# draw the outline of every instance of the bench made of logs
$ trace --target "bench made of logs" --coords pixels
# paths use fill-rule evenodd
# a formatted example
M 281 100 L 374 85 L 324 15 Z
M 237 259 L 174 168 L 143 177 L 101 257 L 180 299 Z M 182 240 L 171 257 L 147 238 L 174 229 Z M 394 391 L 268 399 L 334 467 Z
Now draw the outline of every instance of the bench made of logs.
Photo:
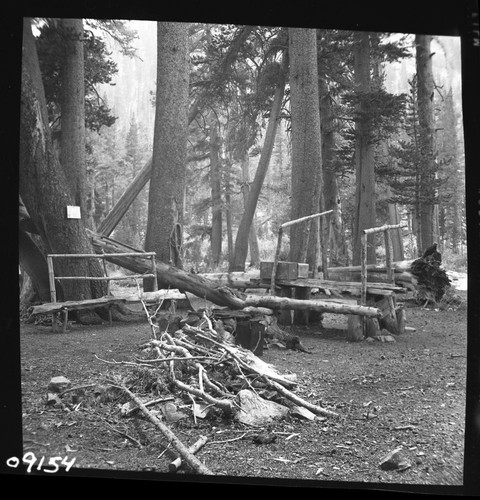
M 316 289 L 323 295 L 327 295 L 327 299 L 321 298 L 327 301 L 329 297 L 335 297 L 334 302 L 342 303 L 346 303 L 345 298 L 352 297 L 361 298 L 361 282 L 347 282 L 310 278 L 300 278 L 295 280 L 276 280 L 276 286 L 280 296 L 292 297 L 293 296 L 302 300 L 310 300 L 312 291 Z M 382 310 L 387 309 L 389 314 L 392 318 L 396 318 L 397 314 L 396 299 L 396 293 L 405 293 L 406 289 L 391 283 L 382 283 L 371 282 L 367 284 L 367 297 L 372 303 L 373 307 L 377 307 L 376 303 L 383 302 Z M 309 313 L 304 311 L 295 311 L 295 323 L 308 324 L 309 320 Z M 290 312 L 286 312 L 281 319 L 281 324 L 290 324 L 292 320 Z
M 98 298 L 73 301 L 53 302 L 41 304 L 33 306 L 31 314 L 33 316 L 44 314 L 52 314 L 52 329 L 56 332 L 56 315 L 61 312 L 64 312 L 63 326 L 62 331 L 65 333 L 68 321 L 68 312 L 77 310 L 101 308 L 106 307 L 109 313 L 110 325 L 112 324 L 111 307 L 116 304 L 139 303 L 141 302 L 150 303 L 158 302 L 162 300 L 181 300 L 186 298 L 186 295 L 177 290 L 159 290 L 151 292 L 144 292 L 139 295 L 113 296 L 106 296 Z

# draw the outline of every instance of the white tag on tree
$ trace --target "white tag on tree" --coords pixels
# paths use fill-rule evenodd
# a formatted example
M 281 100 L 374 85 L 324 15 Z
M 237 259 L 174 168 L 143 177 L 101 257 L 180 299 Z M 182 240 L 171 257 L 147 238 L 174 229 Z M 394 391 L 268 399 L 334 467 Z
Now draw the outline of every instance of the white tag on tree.
M 70 219 L 81 219 L 81 214 L 80 207 L 78 206 L 67 206 L 67 218 Z

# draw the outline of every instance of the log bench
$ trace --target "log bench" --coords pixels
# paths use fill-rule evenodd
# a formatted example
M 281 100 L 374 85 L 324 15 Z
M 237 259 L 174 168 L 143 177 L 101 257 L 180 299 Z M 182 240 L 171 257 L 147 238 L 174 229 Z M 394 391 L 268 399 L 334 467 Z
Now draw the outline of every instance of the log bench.
M 68 312 L 85 309 L 108 308 L 110 323 L 112 325 L 111 307 L 120 304 L 130 304 L 143 302 L 148 303 L 156 303 L 165 300 L 182 300 L 186 298 L 186 295 L 177 290 L 159 290 L 152 292 L 144 292 L 139 295 L 111 296 L 106 296 L 98 298 L 73 301 L 53 302 L 41 304 L 33 306 L 31 315 L 36 316 L 42 314 L 52 314 L 52 330 L 56 332 L 56 317 L 58 313 L 64 313 L 62 332 L 65 333 L 68 321 Z
M 322 299 L 340 303 L 347 303 L 349 297 L 361 298 L 361 282 L 347 282 L 327 280 L 311 278 L 305 279 L 300 278 L 295 280 L 276 280 L 276 288 L 279 296 L 292 298 L 293 297 L 303 300 L 312 300 L 312 290 L 318 290 Z M 367 298 L 373 307 L 377 307 L 377 303 L 385 299 L 391 314 L 395 314 L 396 304 L 396 293 L 405 293 L 406 289 L 390 283 L 381 283 L 369 282 L 367 285 Z M 300 324 L 308 324 L 312 312 L 306 311 L 295 311 L 294 316 L 294 322 Z M 281 324 L 291 324 L 292 320 L 290 311 L 285 311 L 280 318 Z

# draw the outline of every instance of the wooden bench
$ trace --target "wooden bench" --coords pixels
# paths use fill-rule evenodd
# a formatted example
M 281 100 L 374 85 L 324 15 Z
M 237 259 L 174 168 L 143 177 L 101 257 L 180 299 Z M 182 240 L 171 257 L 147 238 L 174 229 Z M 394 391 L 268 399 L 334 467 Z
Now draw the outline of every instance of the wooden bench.
M 159 296 L 155 258 L 156 256 L 155 252 L 125 252 L 110 254 L 106 253 L 96 254 L 47 254 L 47 261 L 51 302 L 39 305 L 33 308 L 32 315 L 47 314 L 52 314 L 52 328 L 56 332 L 56 317 L 58 313 L 64 312 L 63 332 L 65 332 L 68 321 L 68 312 L 75 310 L 100 308 L 107 307 L 109 314 L 110 324 L 112 324 L 111 307 L 116 304 L 130 302 L 153 301 L 160 300 L 160 296 L 170 291 L 161 291 Z M 55 280 L 105 281 L 107 284 L 107 295 L 100 298 L 69 301 L 57 302 Z M 98 259 L 102 260 L 104 272 L 104 276 L 55 276 L 53 260 L 58 258 L 65 259 Z M 108 276 L 105 259 L 112 257 L 127 256 L 136 258 L 147 259 L 151 261 L 151 272 L 139 275 L 126 275 Z M 152 277 L 154 292 L 149 292 L 134 296 L 116 297 L 110 295 L 110 282 L 124 280 L 138 280 Z M 172 291 L 172 297 L 168 298 L 170 300 L 181 292 L 176 291 Z
M 45 315 L 52 314 L 52 329 L 56 332 L 56 316 L 59 312 L 64 314 L 62 332 L 65 333 L 68 321 L 68 312 L 85 309 L 105 308 L 109 308 L 109 313 L 110 325 L 112 321 L 110 308 L 117 304 L 129 304 L 144 302 L 147 304 L 156 303 L 166 300 L 182 300 L 187 298 L 185 294 L 177 290 L 160 290 L 151 292 L 144 292 L 140 294 L 120 296 L 105 296 L 100 298 L 75 301 L 51 302 L 33 306 L 32 312 L 32 316 L 44 314 Z
M 309 278 L 307 279 L 285 280 L 276 280 L 276 287 L 280 296 L 293 297 L 304 300 L 308 300 L 312 299 L 312 290 L 317 290 L 328 299 L 341 303 L 346 303 L 351 296 L 360 301 L 362 293 L 362 283 L 358 282 L 346 282 Z M 382 298 L 387 298 L 388 305 L 390 312 L 395 311 L 396 303 L 395 293 L 406 293 L 405 289 L 390 283 L 381 283 L 369 282 L 367 285 L 367 299 L 373 302 L 379 302 Z M 296 322 L 303 324 L 308 324 L 308 313 L 304 310 L 295 312 Z M 288 313 L 286 313 L 282 319 L 283 324 L 289 323 Z M 323 296 L 321 300 L 326 300 Z

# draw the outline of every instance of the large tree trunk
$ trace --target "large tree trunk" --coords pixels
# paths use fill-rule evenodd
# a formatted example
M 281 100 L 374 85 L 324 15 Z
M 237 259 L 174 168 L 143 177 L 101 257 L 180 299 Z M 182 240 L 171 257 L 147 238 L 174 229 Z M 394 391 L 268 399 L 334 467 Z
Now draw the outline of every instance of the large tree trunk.
M 21 267 L 29 276 L 36 295 L 41 302 L 50 302 L 50 293 L 48 275 L 48 270 L 46 258 L 33 239 L 26 231 L 19 230 L 19 262 Z
M 391 237 L 393 252 L 393 261 L 400 261 L 404 260 L 404 252 L 402 236 L 401 232 L 401 228 L 391 230 Z M 388 203 L 389 225 L 396 225 L 400 224 L 400 217 L 398 212 L 398 208 L 396 203 Z M 391 189 L 388 185 L 387 190 L 387 197 L 391 199 L 392 195 Z
M 159 260 L 171 263 L 178 267 L 182 267 L 183 200 L 186 169 L 187 115 L 187 103 L 189 87 L 188 36 L 188 24 L 182 23 L 159 22 L 157 32 L 158 37 L 156 110 L 151 180 L 150 183 L 148 217 L 145 246 L 146 251 L 155 251 Z M 150 279 L 146 286 L 151 289 L 153 285 Z
M 19 191 L 26 208 L 41 238 L 47 253 L 93 253 L 83 219 L 66 219 L 66 206 L 75 204 L 75 200 L 69 188 L 67 177 L 55 154 L 48 122 L 46 103 L 35 43 L 29 19 L 24 19 L 20 125 Z M 62 270 L 56 274 L 86 276 L 89 268 L 66 262 L 56 268 Z M 84 286 L 84 281 L 79 281 L 77 286 L 70 289 L 68 299 L 92 298 L 90 286 Z
M 285 85 L 284 64 L 282 64 L 282 71 L 280 71 L 279 80 L 276 87 L 263 147 L 253 182 L 251 186 L 247 204 L 238 229 L 235 242 L 235 254 L 231 271 L 244 271 L 248 250 L 249 234 L 261 189 L 268 169 L 273 148 L 277 126 L 280 119 L 280 112 L 284 94 Z
M 63 50 L 61 65 L 61 93 L 60 102 L 61 110 L 60 161 L 63 168 L 76 205 L 81 207 L 82 217 L 86 215 L 86 173 L 85 150 L 85 92 L 83 30 L 83 19 L 63 19 L 59 22 L 62 36 Z
M 221 187 L 220 154 L 220 143 L 221 139 L 218 133 L 218 123 L 216 117 L 212 114 L 209 125 L 210 167 L 211 201 L 212 219 L 211 242 L 211 266 L 213 270 L 219 265 L 221 256 L 222 246 L 222 210 Z
M 63 45 L 63 49 L 61 65 L 61 95 L 60 99 L 61 119 L 60 162 L 65 173 L 76 205 L 80 207 L 81 216 L 84 221 L 88 222 L 88 216 L 86 204 L 87 194 L 87 182 L 85 144 L 85 92 L 84 59 L 84 42 L 83 23 L 82 19 L 62 19 L 60 23 Z M 77 282 L 67 281 L 62 283 L 62 287 L 66 296 L 73 296 L 79 293 L 87 297 L 92 293 L 89 288 L 93 289 L 93 296 L 100 296 L 106 293 L 106 286 L 100 282 Z M 98 261 L 94 260 L 70 262 L 61 260 L 57 263 L 60 273 L 69 273 L 75 268 L 80 268 L 79 273 L 94 276 L 101 276 L 103 272 Z
M 289 31 L 290 83 L 291 115 L 292 141 L 292 194 L 291 219 L 293 220 L 317 213 L 319 205 L 322 177 L 321 172 L 322 165 L 318 82 L 316 31 L 312 29 L 292 28 Z M 296 262 L 306 262 L 309 237 L 309 227 L 313 228 L 311 237 L 317 239 L 318 220 L 314 220 L 313 224 L 307 223 L 292 226 L 290 230 L 290 260 Z M 313 261 L 309 262 L 311 271 L 315 265 Z
M 249 233 L 248 241 L 248 245 L 250 253 L 250 266 L 258 266 L 260 263 L 260 257 L 259 246 L 255 223 L 255 219 L 253 217 Z M 244 203 L 244 209 L 247 207 L 249 194 L 250 194 L 250 184 L 249 161 L 248 152 L 245 152 L 243 160 L 241 164 L 242 174 L 242 189 L 241 187 Z
M 322 153 L 322 165 L 323 185 L 322 194 L 324 201 L 324 211 L 333 210 L 328 220 L 328 231 L 326 231 L 327 247 L 329 251 L 330 265 L 339 265 L 346 264 L 346 248 L 342 222 L 340 197 L 338 189 L 337 174 L 332 165 L 335 143 L 333 116 L 331 100 L 326 82 L 326 74 L 319 78 L 319 93 Z
M 225 218 L 227 234 L 228 267 L 230 268 L 233 262 L 234 249 L 233 234 L 233 221 L 231 201 L 232 184 L 231 183 L 231 173 L 232 165 L 230 160 L 226 166 L 225 177 Z
M 125 191 L 118 201 L 98 227 L 97 232 L 109 237 L 130 206 L 133 201 L 151 178 L 152 166 L 152 158 L 150 158 Z M 242 45 L 248 37 L 252 30 L 252 26 L 245 26 L 240 29 L 238 35 L 221 61 L 215 71 L 215 76 L 212 76 L 212 81 L 222 82 L 227 70 L 234 61 Z M 206 87 L 197 97 L 194 102 L 190 107 L 188 113 L 188 126 L 192 123 L 203 108 L 209 97 L 209 87 Z
M 370 62 L 370 42 L 368 32 L 354 32 L 354 74 L 356 90 L 359 94 L 360 100 L 356 111 L 355 124 L 355 157 L 356 181 L 354 232 L 354 244 L 353 263 L 360 264 L 361 244 L 361 235 L 363 229 L 376 227 L 374 152 L 371 135 L 371 126 L 367 114 L 368 113 L 366 99 L 361 95 L 371 91 Z M 367 239 L 367 263 L 375 264 L 375 235 L 369 235 Z
M 416 49 L 417 83 L 419 129 L 419 141 L 423 162 L 420 173 L 420 227 L 421 241 L 417 244 L 422 252 L 433 243 L 434 225 L 435 181 L 434 138 L 434 116 L 433 107 L 434 87 L 432 67 L 431 41 L 432 35 L 416 35 L 415 39 Z

